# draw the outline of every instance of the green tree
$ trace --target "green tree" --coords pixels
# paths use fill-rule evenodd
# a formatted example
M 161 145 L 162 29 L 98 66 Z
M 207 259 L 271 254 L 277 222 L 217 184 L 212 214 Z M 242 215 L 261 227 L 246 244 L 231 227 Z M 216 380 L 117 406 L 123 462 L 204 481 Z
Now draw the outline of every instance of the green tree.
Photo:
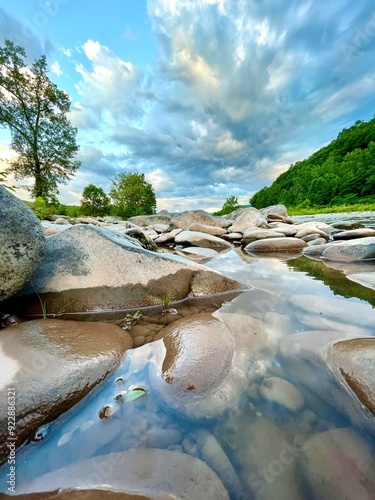
M 57 182 L 64 183 L 78 170 L 80 162 L 73 160 L 79 148 L 76 143 L 77 128 L 72 127 L 66 116 L 70 108 L 70 98 L 65 92 L 58 89 L 49 79 L 46 59 L 43 55 L 33 63 L 29 70 L 24 60 L 26 53 L 22 47 L 17 46 L 12 42 L 6 39 L 4 47 L 0 47 L 0 126 L 9 127 L 11 134 L 11 148 L 18 153 L 15 160 L 11 161 L 7 170 L 14 173 L 17 179 L 27 177 L 34 177 L 34 184 L 31 189 L 34 198 L 41 197 L 47 200 L 53 195 L 58 193 Z
M 89 184 L 89 185 L 85 187 L 82 194 L 81 207 L 81 211 L 83 215 L 100 216 L 108 215 L 111 209 L 110 202 L 109 198 L 101 187 L 98 187 L 93 184 Z
M 154 214 L 156 210 L 156 199 L 153 187 L 150 183 L 146 182 L 144 174 L 136 173 L 120 173 L 112 180 L 113 186 L 109 194 L 113 201 L 116 214 L 126 219 L 133 216 L 140 215 L 147 215 Z
M 238 198 L 233 195 L 233 196 L 228 197 L 224 203 L 220 211 L 214 213 L 214 215 L 225 215 L 230 213 L 238 209 L 242 208 L 238 201 Z

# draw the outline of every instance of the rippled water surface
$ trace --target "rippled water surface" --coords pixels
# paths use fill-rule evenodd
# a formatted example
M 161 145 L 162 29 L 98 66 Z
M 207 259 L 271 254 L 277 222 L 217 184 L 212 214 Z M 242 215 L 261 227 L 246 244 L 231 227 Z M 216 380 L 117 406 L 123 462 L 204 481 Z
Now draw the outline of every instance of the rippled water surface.
M 232 301 L 223 304 L 215 316 L 244 331 L 257 320 L 264 325 L 265 338 L 257 349 L 236 344 L 239 363 L 233 381 L 234 403 L 219 415 L 210 416 L 210 397 L 205 400 L 208 417 L 186 414 L 184 405 L 172 407 L 163 396 L 163 391 L 155 382 L 164 352 L 163 341 L 158 341 L 129 352 L 123 365 L 99 387 L 74 408 L 49 426 L 40 430 L 43 440 L 26 445 L 17 455 L 18 492 L 54 486 L 53 471 L 69 466 L 59 474 L 59 487 L 95 487 L 100 480 L 110 488 L 112 463 L 108 461 L 108 454 L 133 449 L 163 449 L 187 454 L 204 461 L 220 478 L 232 499 L 262 499 L 349 498 L 356 500 L 375 498 L 375 436 L 372 416 L 358 401 L 333 371 L 327 367 L 326 347 L 340 338 L 373 336 L 375 292 L 347 280 L 342 272 L 297 255 L 287 259 L 250 257 L 238 249 L 215 257 L 206 265 L 253 287 Z M 105 457 L 96 467 L 96 474 L 89 473 L 80 463 L 92 457 Z M 137 464 L 126 463 L 127 477 L 137 478 Z M 74 473 L 82 478 L 79 485 L 75 484 Z M 174 481 L 184 487 L 178 475 Z M 48 473 L 53 473 L 42 480 L 38 479 Z

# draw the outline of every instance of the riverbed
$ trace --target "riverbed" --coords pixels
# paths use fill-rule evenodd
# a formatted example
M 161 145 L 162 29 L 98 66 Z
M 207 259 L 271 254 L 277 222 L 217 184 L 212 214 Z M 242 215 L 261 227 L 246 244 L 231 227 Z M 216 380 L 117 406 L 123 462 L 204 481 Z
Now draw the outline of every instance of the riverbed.
M 59 476 L 59 488 L 95 488 L 99 480 L 109 489 L 116 489 L 111 473 L 116 466 L 107 457 L 119 457 L 118 453 L 129 452 L 124 474 L 134 492 L 137 484 L 145 484 L 145 478 L 137 476 L 138 461 L 132 462 L 131 450 L 162 450 L 191 457 L 205 462 L 222 482 L 231 500 L 262 499 L 283 500 L 287 499 L 349 498 L 357 500 L 375 498 L 375 441 L 374 418 L 356 399 L 342 381 L 338 381 L 327 364 L 326 348 L 342 338 L 373 337 L 375 314 L 375 291 L 349 281 L 342 272 L 296 254 L 279 257 L 253 257 L 238 248 L 216 256 L 205 265 L 247 285 L 251 288 L 233 300 L 216 303 L 214 316 L 239 321 L 258 321 L 266 325 L 267 342 L 254 359 L 247 359 L 239 376 L 241 383 L 233 386 L 233 403 L 219 415 L 186 413 L 184 406 L 171 406 L 155 384 L 157 362 L 161 355 L 161 339 L 128 352 L 123 365 L 103 383 L 71 410 L 49 425 L 40 429 L 32 442 L 25 445 L 17 454 L 17 493 L 53 489 Z M 174 478 L 174 498 L 184 498 L 185 483 L 182 472 Z M 359 454 L 351 460 L 336 447 L 340 445 L 357 449 Z M 96 474 L 85 474 L 87 461 L 99 457 Z M 169 469 L 158 460 L 161 491 Z M 8 469 L 5 465 L 0 471 L 0 483 L 4 485 Z M 375 270 L 375 262 L 366 262 L 366 269 Z M 246 351 L 237 354 L 247 357 Z

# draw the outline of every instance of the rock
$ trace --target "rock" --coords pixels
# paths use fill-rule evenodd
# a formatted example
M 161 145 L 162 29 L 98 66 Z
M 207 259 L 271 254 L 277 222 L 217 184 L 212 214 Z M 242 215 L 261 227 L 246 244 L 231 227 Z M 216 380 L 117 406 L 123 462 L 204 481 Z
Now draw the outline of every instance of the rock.
M 310 244 L 302 250 L 302 254 L 307 256 L 316 257 L 320 257 L 323 253 L 330 245 L 325 242 L 320 244 L 319 244 L 315 242 L 319 240 L 315 240 L 314 242 L 310 242 Z
M 261 397 L 272 403 L 276 403 L 293 412 L 300 410 L 304 403 L 303 397 L 300 391 L 292 384 L 286 380 L 278 377 L 268 377 L 263 380 L 258 389 Z
M 293 224 L 293 223 L 292 219 L 288 216 L 286 207 L 283 205 L 274 205 L 260 210 L 260 213 L 266 217 L 267 221 L 267 222 L 280 221 L 289 224 Z
M 33 493 L 21 495 L 11 495 L 16 500 L 158 500 L 159 498 L 146 496 L 108 490 L 109 489 L 86 490 L 88 489 L 67 490 L 61 489 L 63 490 L 38 493 Z
M 201 232 L 220 237 L 221 236 L 227 233 L 225 229 L 221 227 L 211 226 L 195 223 L 194 223 L 189 226 L 188 230 L 190 231 Z
M 242 238 L 242 233 L 237 232 L 235 233 L 230 233 L 223 235 L 223 237 L 225 240 L 232 241 L 238 240 L 239 242 Z
M 0 303 L 16 294 L 29 284 L 37 270 L 42 260 L 45 249 L 45 239 L 42 227 L 39 220 L 27 206 L 4 188 L 0 186 Z
M 314 247 L 319 246 L 325 245 L 326 244 L 326 240 L 325 239 L 320 237 L 312 239 L 305 239 L 310 237 L 305 237 L 304 240 L 305 241 L 307 242 L 309 247 L 314 246 Z M 311 236 L 313 236 L 312 234 Z
M 359 338 L 357 339 L 347 340 L 335 343 L 331 348 L 329 352 L 329 358 L 330 365 L 336 368 L 338 377 L 342 376 L 350 388 L 355 394 L 364 406 L 375 416 L 375 338 Z
M 271 223 L 270 226 L 270 230 L 274 231 L 278 233 L 283 233 L 284 235 L 285 236 L 290 237 L 294 237 L 297 233 L 300 230 L 299 225 L 292 225 L 285 223 Z
M 54 224 L 59 225 L 67 225 L 67 226 L 71 225 L 69 221 L 70 220 L 68 220 L 64 218 L 57 218 L 54 222 Z
M 155 224 L 151 226 L 150 227 L 150 228 L 155 230 L 158 234 L 163 233 L 165 233 L 169 228 L 169 224 Z
M 184 230 L 180 228 L 178 229 L 172 230 L 171 232 L 160 234 L 154 241 L 155 243 L 160 244 L 164 244 L 174 242 L 175 236 Z
M 153 448 L 148 449 L 141 449 L 103 455 L 81 462 L 72 464 L 36 479 L 23 487 L 17 487 L 17 492 L 22 493 L 53 491 L 63 488 L 75 489 L 83 487 L 87 489 L 108 489 L 108 484 L 115 492 L 136 492 L 137 494 L 153 498 L 171 498 L 182 500 L 204 499 L 209 500 L 229 500 L 228 493 L 217 476 L 204 462 L 185 453 Z
M 295 237 L 297 238 L 301 238 L 301 239 L 307 236 L 316 235 L 320 236 L 326 240 L 328 239 L 328 235 L 324 231 L 319 229 L 315 226 L 310 226 L 301 229 L 296 233 Z
M 104 216 L 103 219 L 106 223 L 107 222 L 114 224 L 117 224 L 122 221 L 122 218 L 119 216 Z
M 57 234 L 62 231 L 70 227 L 70 224 L 66 225 L 56 225 L 53 223 L 48 221 L 42 220 L 41 224 L 43 228 L 45 237 L 48 237 Z
M 239 283 L 220 274 L 176 256 L 150 252 L 141 248 L 138 243 L 126 237 L 108 230 L 88 225 L 77 225 L 47 239 L 46 255 L 34 280 L 35 287 L 47 307 L 47 313 L 95 311 L 161 305 L 164 297 L 168 295 L 172 301 L 195 296 L 209 295 L 231 290 L 239 290 L 245 288 Z M 17 300 L 17 306 L 26 314 L 40 314 L 40 305 L 33 289 L 27 289 Z
M 6 446 L 8 431 L 7 409 L 8 389 L 14 386 L 16 394 L 16 401 L 17 447 L 28 438 L 42 425 L 53 420 L 76 404 L 80 400 L 95 386 L 119 365 L 126 350 L 132 347 L 131 336 L 118 327 L 111 324 L 55 320 L 37 320 L 24 322 L 3 331 L 0 336 L 0 357 L 1 361 L 0 376 L 1 385 L 0 392 L 0 460 L 4 463 L 10 451 Z
M 375 464 L 373 455 L 367 443 L 359 436 L 348 428 L 341 428 L 327 431 L 314 436 L 306 442 L 302 449 L 301 462 L 305 479 L 309 484 L 313 492 L 313 498 L 336 500 L 351 500 L 355 499 L 370 500 L 374 499 L 375 485 Z
M 359 229 L 364 227 L 362 223 L 358 222 L 347 222 L 341 221 L 343 222 L 339 222 L 331 224 L 332 227 L 336 229 L 349 230 L 355 229 Z
M 212 235 L 205 233 L 193 231 L 185 231 L 185 230 L 175 235 L 175 244 L 187 244 L 191 246 L 210 248 L 221 250 L 227 249 L 231 249 L 232 245 L 228 242 L 222 239 Z
M 143 248 L 152 251 L 157 251 L 157 246 L 154 242 L 150 235 L 146 233 L 146 232 L 139 228 L 131 228 L 129 229 L 125 229 L 123 233 L 124 234 L 136 240 L 141 244 Z
M 286 435 L 282 428 L 271 421 L 261 416 L 257 416 L 253 419 L 247 418 L 243 415 L 235 415 L 227 420 L 219 431 L 228 447 L 232 450 L 233 461 L 241 472 L 242 484 L 246 486 L 247 495 L 242 498 L 260 500 L 273 500 L 277 499 L 300 500 L 306 498 L 300 488 L 296 470 L 299 454 L 299 449 L 290 444 Z
M 359 228 L 357 229 L 347 230 L 336 233 L 333 235 L 333 239 L 336 240 L 349 240 L 357 238 L 371 237 L 375 237 L 375 229 L 367 228 Z
M 160 210 L 162 211 L 159 211 L 157 215 L 160 216 L 172 217 L 171 216 L 171 215 L 168 210 L 164 209 Z
M 301 250 L 308 245 L 302 240 L 292 237 L 286 238 L 277 237 L 279 238 L 268 239 L 255 241 L 251 243 L 245 247 L 245 251 L 249 253 L 277 252 L 288 252 L 297 250 Z
M 138 216 L 130 217 L 127 222 L 130 223 L 134 224 L 140 227 L 144 227 L 149 225 L 160 224 L 164 224 L 169 226 L 171 219 L 172 218 L 168 215 L 163 215 L 157 214 L 159 215 Z
M 352 240 L 332 244 L 323 252 L 322 257 L 324 259 L 350 262 L 351 261 L 366 260 L 375 258 L 375 237 L 368 237 L 366 238 L 362 238 L 351 241 Z
M 229 232 L 238 232 L 243 233 L 250 227 L 267 227 L 267 220 L 257 209 L 250 207 L 251 208 L 243 209 L 242 213 L 236 218 L 234 223 L 228 229 Z
M 182 254 L 192 254 L 205 258 L 212 258 L 218 255 L 218 252 L 215 250 L 210 248 L 196 247 L 188 247 L 183 249 L 179 252 Z
M 265 239 L 274 238 L 279 238 L 284 237 L 284 233 L 277 233 L 276 231 L 272 231 L 268 229 L 251 228 L 245 231 L 241 240 L 242 246 L 246 246 L 254 241 Z
M 75 218 L 73 222 L 76 224 L 78 223 L 82 224 L 86 224 L 99 225 L 99 221 L 96 219 L 92 217 L 77 217 L 79 218 Z M 71 220 L 70 218 L 69 221 Z M 56 224 L 56 221 L 55 222 Z
M 212 215 L 202 210 L 197 210 L 193 211 L 186 211 L 179 214 L 172 218 L 170 225 L 174 228 L 179 228 L 188 229 L 191 225 L 191 224 L 195 223 L 217 227 L 222 227 L 222 223 Z

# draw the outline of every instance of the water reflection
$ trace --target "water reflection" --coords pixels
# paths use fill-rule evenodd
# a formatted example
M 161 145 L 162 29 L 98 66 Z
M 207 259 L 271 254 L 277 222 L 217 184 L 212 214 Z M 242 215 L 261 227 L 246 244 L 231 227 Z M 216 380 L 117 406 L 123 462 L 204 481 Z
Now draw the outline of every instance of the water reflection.
M 214 315 L 233 335 L 233 353 L 228 370 L 217 375 L 218 382 L 207 385 L 196 397 L 208 413 L 196 415 L 185 406 L 189 395 L 171 400 L 160 377 L 167 347 L 162 339 L 129 352 L 124 363 L 115 374 L 74 408 L 49 426 L 43 440 L 26 445 L 17 455 L 18 493 L 79 487 L 138 488 L 138 493 L 166 493 L 167 476 L 172 476 L 171 462 L 185 471 L 168 479 L 176 498 L 227 498 L 220 485 L 221 481 L 232 500 L 261 499 L 369 499 L 375 497 L 375 436 L 373 416 L 359 401 L 341 376 L 339 367 L 329 365 L 330 349 L 338 340 L 373 336 L 375 311 L 360 298 L 374 304 L 374 292 L 348 282 L 343 273 L 302 257 L 290 260 L 252 257 L 237 250 L 215 257 L 207 265 L 254 287 L 220 308 Z M 211 403 L 224 383 L 226 391 L 232 391 L 219 414 L 210 411 Z M 202 369 L 216 376 L 210 358 L 197 346 L 196 359 L 202 358 Z M 186 480 L 190 470 L 195 493 L 186 493 Z M 203 488 L 216 482 L 215 497 Z M 213 345 L 218 340 L 217 331 L 209 330 Z M 7 470 L 3 469 L 0 477 L 2 484 Z M 145 471 L 141 462 L 154 470 Z M 366 380 L 367 371 L 360 375 Z

